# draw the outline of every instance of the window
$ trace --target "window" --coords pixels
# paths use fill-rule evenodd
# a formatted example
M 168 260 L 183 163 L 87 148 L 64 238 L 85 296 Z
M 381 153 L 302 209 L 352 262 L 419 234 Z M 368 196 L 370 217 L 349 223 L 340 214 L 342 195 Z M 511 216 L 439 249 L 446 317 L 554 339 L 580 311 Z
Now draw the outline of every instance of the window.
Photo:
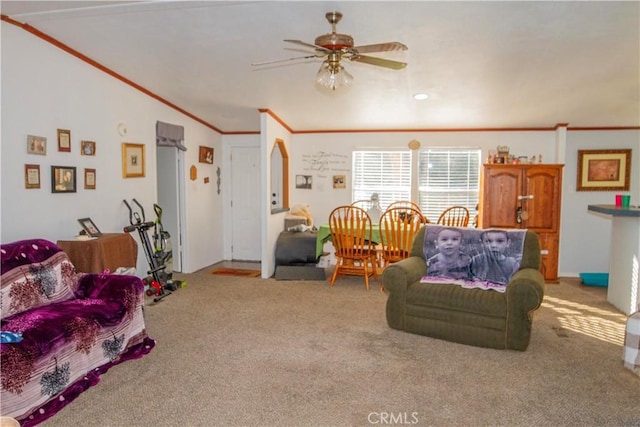
M 352 201 L 370 199 L 373 193 L 378 193 L 380 201 L 380 206 L 383 210 L 392 202 L 398 200 L 409 200 L 411 193 L 411 153 L 407 151 L 353 151 Z
M 466 207 L 470 213 L 470 226 L 477 213 L 477 206 L 479 199 L 479 176 L 481 151 L 477 149 L 455 149 L 444 148 L 440 149 L 427 149 L 419 151 L 418 170 L 419 204 L 424 214 L 433 222 L 437 221 L 441 213 L 448 207 L 454 205 L 460 205 Z

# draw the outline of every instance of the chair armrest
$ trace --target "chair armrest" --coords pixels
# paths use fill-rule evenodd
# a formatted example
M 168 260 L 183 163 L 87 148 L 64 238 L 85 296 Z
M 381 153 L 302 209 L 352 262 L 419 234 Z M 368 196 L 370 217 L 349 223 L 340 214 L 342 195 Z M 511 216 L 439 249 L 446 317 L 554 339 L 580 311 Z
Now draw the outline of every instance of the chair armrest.
M 390 292 L 400 292 L 406 290 L 407 286 L 412 283 L 421 279 L 427 272 L 427 267 L 424 258 L 413 256 L 392 264 L 385 268 L 382 279 L 384 288 Z
M 384 288 L 389 294 L 386 307 L 386 315 L 389 326 L 396 329 L 403 330 L 405 322 L 405 309 L 406 291 L 409 285 L 419 280 L 426 274 L 427 270 L 426 261 L 421 257 L 417 256 L 413 256 L 392 264 L 385 268 L 382 279 L 382 283 Z
M 510 304 L 510 306 L 528 313 L 540 307 L 544 296 L 544 278 L 541 272 L 532 268 L 524 268 L 516 272 L 508 283 L 505 291 L 509 300 L 517 303 Z
M 532 268 L 523 268 L 514 274 L 508 284 L 505 292 L 507 300 L 507 320 L 506 325 L 505 348 L 524 351 L 528 345 L 531 332 L 533 314 L 535 310 L 539 308 L 543 300 L 544 294 L 544 279 L 542 273 L 536 269 Z
M 85 274 L 78 274 L 77 278 L 78 282 L 77 290 L 75 292 L 76 298 L 81 299 L 113 299 L 122 301 L 133 296 L 137 295 L 136 299 L 142 299 L 144 292 L 144 285 L 141 279 L 135 276 L 130 275 L 102 274 L 89 273 Z

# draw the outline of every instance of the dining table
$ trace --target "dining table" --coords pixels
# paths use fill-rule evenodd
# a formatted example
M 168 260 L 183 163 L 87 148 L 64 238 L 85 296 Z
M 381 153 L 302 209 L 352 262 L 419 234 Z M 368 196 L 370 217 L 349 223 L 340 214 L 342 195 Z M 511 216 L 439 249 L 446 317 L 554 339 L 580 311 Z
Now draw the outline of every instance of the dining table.
M 328 223 L 319 226 L 318 229 L 316 243 L 316 257 L 320 257 L 323 253 L 323 248 L 325 243 L 331 239 L 330 227 Z M 375 243 L 381 242 L 381 240 L 379 224 L 371 224 L 371 241 Z

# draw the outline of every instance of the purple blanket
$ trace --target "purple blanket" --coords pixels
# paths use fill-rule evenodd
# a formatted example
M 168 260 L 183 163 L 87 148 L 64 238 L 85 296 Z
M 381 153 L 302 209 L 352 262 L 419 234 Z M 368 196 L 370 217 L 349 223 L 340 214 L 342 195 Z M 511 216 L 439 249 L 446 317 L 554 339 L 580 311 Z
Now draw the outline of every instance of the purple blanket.
M 18 419 L 22 426 L 35 425 L 50 417 L 73 400 L 82 392 L 99 381 L 100 375 L 116 364 L 146 355 L 156 343 L 147 336 L 143 318 L 144 288 L 141 280 L 133 276 L 102 274 L 77 274 L 65 253 L 53 243 L 45 240 L 30 240 L 1 245 L 0 251 L 1 265 L 0 307 L 2 311 L 1 331 L 21 336 L 21 340 L 0 344 L 1 389 L 0 394 L 1 413 Z

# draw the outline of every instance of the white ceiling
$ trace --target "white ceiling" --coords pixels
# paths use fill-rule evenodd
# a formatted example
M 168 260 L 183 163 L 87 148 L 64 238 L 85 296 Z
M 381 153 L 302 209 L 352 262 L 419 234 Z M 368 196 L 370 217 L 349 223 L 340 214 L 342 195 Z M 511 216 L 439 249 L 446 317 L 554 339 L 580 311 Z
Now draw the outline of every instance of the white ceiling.
M 564 122 L 570 127 L 611 127 L 640 126 L 640 1 L 615 2 L 542 2 L 320 1 L 282 2 L 246 1 L 157 1 L 129 2 L 83 1 L 0 1 L 1 14 L 30 25 L 225 132 L 260 131 L 258 108 L 268 108 L 295 131 L 330 130 L 480 128 L 548 128 Z M 315 86 L 314 79 L 321 60 L 300 63 L 290 62 L 257 70 L 250 63 L 304 55 L 283 39 L 297 39 L 312 43 L 317 36 L 332 31 L 324 13 L 336 10 L 344 15 L 337 32 L 352 35 L 357 46 L 397 40 L 409 46 L 407 51 L 368 54 L 409 63 L 405 69 L 397 71 L 349 61 L 342 63 L 355 78 L 352 88 L 326 93 Z M 415 101 L 411 95 L 425 91 L 430 97 L 425 101 Z

